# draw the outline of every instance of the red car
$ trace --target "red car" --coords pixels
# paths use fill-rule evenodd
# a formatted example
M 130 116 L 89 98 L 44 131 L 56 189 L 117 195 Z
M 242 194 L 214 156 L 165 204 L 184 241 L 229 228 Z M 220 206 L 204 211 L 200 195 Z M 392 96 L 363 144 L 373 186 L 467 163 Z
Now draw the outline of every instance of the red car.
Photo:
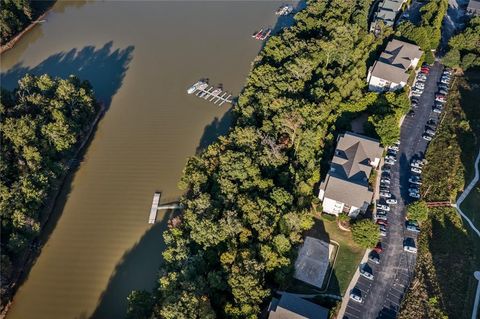
M 421 72 L 421 73 L 425 74 L 429 74 L 429 69 L 423 69 L 422 67 Z
M 388 224 L 388 222 L 384 220 L 378 219 L 376 222 L 377 224 L 387 226 Z
M 376 246 L 373 250 L 379 254 L 382 252 L 383 252 L 383 250 L 381 242 L 378 242 Z

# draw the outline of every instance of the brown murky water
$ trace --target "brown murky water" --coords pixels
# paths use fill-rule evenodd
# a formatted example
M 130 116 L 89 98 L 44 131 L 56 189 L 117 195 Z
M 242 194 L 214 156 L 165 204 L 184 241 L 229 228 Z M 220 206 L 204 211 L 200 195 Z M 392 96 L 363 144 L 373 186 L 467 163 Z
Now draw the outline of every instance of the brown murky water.
M 161 202 L 170 202 L 180 196 L 177 184 L 187 157 L 226 130 L 228 123 L 228 106 L 219 107 L 187 94 L 186 89 L 199 78 L 208 77 L 212 84 L 221 83 L 235 94 L 239 92 L 261 44 L 250 37 L 254 30 L 277 22 L 273 12 L 280 5 L 278 1 L 248 1 L 172 2 L 158 1 L 136 2 L 111 1 L 107 2 L 58 2 L 45 22 L 26 35 L 15 48 L 1 56 L 2 85 L 11 88 L 20 77 L 27 72 L 65 76 L 72 73 L 91 81 L 98 96 L 109 108 L 75 174 L 71 177 L 57 206 L 58 221 L 50 226 L 53 230 L 39 258 L 16 296 L 8 318 L 34 319 L 81 318 L 122 318 L 125 312 L 127 295 L 133 289 L 152 289 L 157 275 L 163 244 L 161 234 L 164 227 L 165 215 L 159 214 L 157 224 L 153 226 L 146 224 L 154 190 L 163 192 Z

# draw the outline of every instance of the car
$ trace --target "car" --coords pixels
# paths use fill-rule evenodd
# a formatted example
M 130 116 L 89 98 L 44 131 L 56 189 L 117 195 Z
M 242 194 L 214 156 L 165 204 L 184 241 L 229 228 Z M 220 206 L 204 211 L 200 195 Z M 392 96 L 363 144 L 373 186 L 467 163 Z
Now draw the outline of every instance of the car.
M 435 99 L 439 101 L 444 101 L 446 100 L 446 96 L 443 94 L 438 93 L 435 95 Z
M 376 215 L 378 216 L 387 217 L 387 214 L 389 214 L 385 211 L 381 210 L 377 210 Z
M 451 80 L 451 76 L 446 74 L 441 76 L 441 81 L 442 79 L 447 80 Z
M 422 168 L 423 164 L 421 163 L 423 162 L 413 161 L 410 163 L 410 167 Z
M 391 194 L 388 192 L 381 192 L 378 194 L 382 197 L 389 198 L 391 198 Z
M 408 181 L 413 184 L 420 185 L 422 184 L 421 180 L 415 179 L 414 180 L 411 176 Z
M 433 108 L 433 112 L 436 113 L 441 113 L 442 111 L 442 109 L 438 108 Z
M 381 178 L 380 182 L 383 183 L 390 184 L 390 182 L 391 182 L 389 178 Z
M 424 134 L 423 133 L 422 138 L 427 141 L 431 141 L 432 139 L 432 137 L 430 135 Z
M 416 116 L 415 115 L 415 111 L 411 109 L 407 114 L 407 116 L 412 117 Z
M 414 167 L 411 167 L 410 171 L 414 173 L 421 174 L 422 172 L 422 170 L 418 168 Z
M 421 69 L 420 73 L 423 74 L 429 74 L 429 69 Z
M 422 92 L 412 92 L 412 96 L 418 97 L 421 96 Z
M 448 92 L 449 88 L 449 86 L 447 84 L 441 83 L 438 85 L 439 90 L 444 90 Z
M 409 188 L 414 188 L 418 189 L 420 186 L 421 185 L 411 183 L 410 185 L 409 183 Z
M 417 250 L 414 239 L 412 238 L 407 238 L 409 237 L 405 238 L 403 244 L 404 248 L 404 252 L 405 251 L 413 253 L 416 253 L 417 251 Z
M 382 174 L 385 175 L 389 176 L 391 172 L 392 171 L 388 168 L 383 168 L 382 170 Z
M 426 129 L 425 132 L 427 134 L 433 136 L 435 135 L 435 131 L 431 129 Z
M 391 156 L 395 159 L 397 155 L 397 151 L 393 150 L 388 150 L 386 155 L 389 156 Z
M 395 160 L 387 159 L 386 161 L 385 159 L 385 164 L 390 165 L 394 165 L 395 164 Z
M 395 145 L 391 145 L 393 146 L 389 146 L 388 149 L 389 150 L 393 150 L 398 152 L 399 151 L 399 147 Z
M 419 102 L 419 98 L 415 97 L 411 97 L 411 102 L 417 102 L 418 103 Z
M 439 108 L 443 108 L 444 104 L 444 102 L 436 101 L 435 100 L 434 107 Z
M 388 221 L 383 219 L 377 219 L 376 223 L 379 225 L 383 225 L 386 226 L 388 225 Z
M 430 118 L 427 122 L 426 124 L 429 125 L 431 125 L 436 126 L 437 124 L 437 122 L 433 119 Z
M 351 300 L 356 301 L 354 302 L 362 303 L 363 299 L 362 298 L 359 294 L 353 292 L 353 289 L 349 296 Z
M 408 191 L 410 193 L 419 193 L 419 189 L 415 187 L 413 188 L 409 188 Z
M 362 276 L 370 280 L 373 280 L 374 278 L 373 274 L 372 274 L 370 269 L 369 269 L 368 265 L 363 265 L 362 267 L 361 265 L 359 271 Z
M 404 246 L 404 251 L 412 253 L 417 253 L 417 248 L 415 247 L 408 246 Z
M 407 223 L 406 228 L 407 230 L 413 232 L 417 233 L 421 231 L 420 230 L 417 226 L 408 224 Z
M 418 103 L 416 102 L 412 102 L 411 105 L 413 108 L 418 108 Z
M 425 89 L 415 88 L 412 90 L 412 93 L 417 93 L 422 94 L 424 90 Z
M 379 234 L 380 232 L 380 236 L 385 237 L 387 236 L 386 230 L 380 230 Z
M 450 79 L 448 79 L 442 78 L 440 81 L 440 83 L 447 84 L 447 86 L 450 82 Z
M 444 89 L 439 89 L 438 92 L 440 94 L 447 95 L 448 93 L 448 91 Z
M 396 160 L 395 156 L 391 155 L 388 155 L 388 153 L 385 157 L 386 160 L 391 160 L 395 161 Z
M 376 220 L 383 220 L 387 221 L 388 219 L 389 218 L 385 215 L 381 214 L 377 214 L 376 216 Z
M 371 251 L 368 256 L 368 260 L 376 264 L 380 264 L 380 257 L 378 253 L 374 251 Z
M 414 89 L 418 90 L 422 90 L 422 92 L 425 88 L 425 85 L 423 83 L 419 82 L 417 82 L 414 87 Z
M 380 240 L 373 249 L 373 251 L 377 252 L 379 254 L 383 252 L 382 242 Z
M 408 219 L 406 223 L 409 225 L 412 225 L 418 227 L 419 227 L 418 221 L 413 219 L 409 220 Z
M 390 198 L 386 200 L 386 203 L 389 204 L 393 205 L 397 204 L 397 200 L 393 198 Z
M 381 209 L 386 211 L 390 211 L 390 207 L 388 205 L 378 204 L 376 205 L 377 209 Z
M 418 193 L 409 193 L 409 196 L 413 198 L 419 199 L 420 198 L 420 194 Z

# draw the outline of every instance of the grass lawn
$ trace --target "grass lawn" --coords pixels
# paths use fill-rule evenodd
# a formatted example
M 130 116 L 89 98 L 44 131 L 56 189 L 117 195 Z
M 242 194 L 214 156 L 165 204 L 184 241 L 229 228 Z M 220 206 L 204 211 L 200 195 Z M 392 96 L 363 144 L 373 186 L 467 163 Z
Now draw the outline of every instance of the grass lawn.
M 324 218 L 316 218 L 315 225 L 306 235 L 318 238 L 327 241 L 333 240 L 337 242 L 340 246 L 330 282 L 327 293 L 342 295 L 344 294 L 362 258 L 364 254 L 365 250 L 354 243 L 350 232 L 343 231 L 338 228 L 336 221 L 331 221 Z

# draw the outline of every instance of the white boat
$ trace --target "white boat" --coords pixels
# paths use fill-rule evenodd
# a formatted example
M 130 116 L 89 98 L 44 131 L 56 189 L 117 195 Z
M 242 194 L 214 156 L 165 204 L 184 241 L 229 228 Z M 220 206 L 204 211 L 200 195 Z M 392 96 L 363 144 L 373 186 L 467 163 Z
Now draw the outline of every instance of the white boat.
M 203 83 L 202 81 L 198 81 L 198 82 L 194 84 L 189 88 L 188 87 L 187 93 L 190 94 L 194 93 L 197 89 L 199 85 Z
M 221 93 L 223 91 L 219 88 L 218 88 L 213 91 L 211 93 L 212 96 L 215 96 Z
M 203 90 L 207 88 L 208 87 L 208 83 L 203 82 L 196 88 L 199 90 Z
M 275 12 L 276 15 L 285 16 L 291 14 L 293 10 L 293 6 L 289 5 L 285 5 L 281 7 Z

